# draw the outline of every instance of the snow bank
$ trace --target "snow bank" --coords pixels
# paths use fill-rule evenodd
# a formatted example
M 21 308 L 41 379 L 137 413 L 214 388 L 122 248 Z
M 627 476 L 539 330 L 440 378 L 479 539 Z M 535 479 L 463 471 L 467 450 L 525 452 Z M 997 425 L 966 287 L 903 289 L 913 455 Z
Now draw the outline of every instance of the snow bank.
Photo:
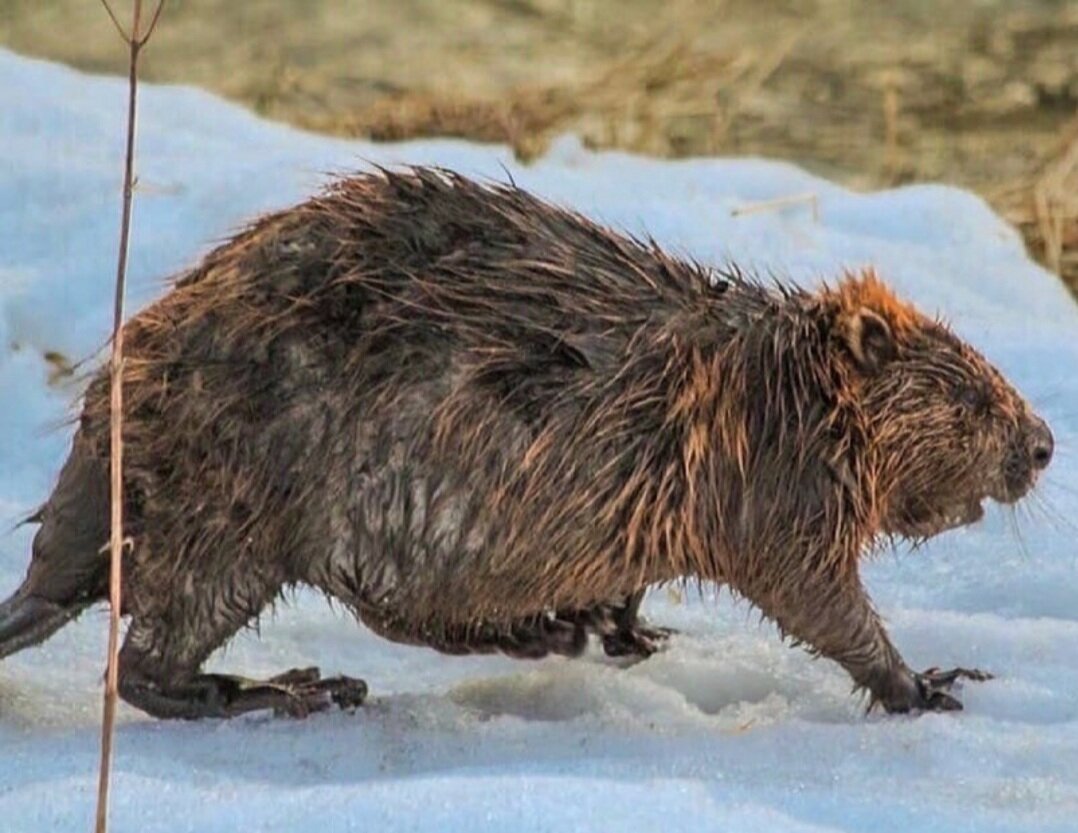
M 310 663 L 367 677 L 375 696 L 357 715 L 323 714 L 299 723 L 256 717 L 229 723 L 163 724 L 124 708 L 118 733 L 112 829 L 120 831 L 462 830 L 809 831 L 1078 831 L 1078 476 L 1078 310 L 1058 283 L 1027 259 L 1017 236 L 974 195 L 925 185 L 866 195 L 853 194 L 788 165 L 747 159 L 666 162 L 585 150 L 566 137 L 535 165 L 520 168 L 506 149 L 446 140 L 383 145 L 327 139 L 270 124 L 198 90 L 145 86 L 141 100 L 140 175 L 131 265 L 131 310 L 161 292 L 163 280 L 255 212 L 288 204 L 317 188 L 326 173 L 376 163 L 433 162 L 473 175 L 516 182 L 615 226 L 651 234 L 669 248 L 713 263 L 730 259 L 809 283 L 868 262 L 927 309 L 941 311 L 1007 371 L 1053 423 L 1060 451 L 1036 502 L 1015 517 L 998 511 L 976 528 L 950 533 L 916 554 L 885 557 L 867 569 L 867 581 L 900 646 L 913 666 L 968 664 L 992 669 L 1000 678 L 964 689 L 965 713 L 905 719 L 864 717 L 842 670 L 780 645 L 774 630 L 724 594 L 679 602 L 658 591 L 646 605 L 650 617 L 683 630 L 668 652 L 626 670 L 596 656 L 527 664 L 496 658 L 452 658 L 384 643 L 308 595 L 264 621 L 263 640 L 241 636 L 214 665 L 256 674 Z M 0 524 L 5 530 L 46 495 L 69 443 L 72 391 L 47 385 L 47 350 L 78 358 L 92 356 L 107 338 L 114 266 L 124 85 L 0 52 Z M 5 661 L 0 668 L 0 825 L 11 832 L 89 829 L 95 785 L 104 613 L 89 614 L 45 646 Z M 29 529 L 0 536 L 0 591 L 17 585 L 28 557 Z M 819 222 L 805 205 L 737 217 L 730 211 L 749 202 L 805 193 L 818 196 Z

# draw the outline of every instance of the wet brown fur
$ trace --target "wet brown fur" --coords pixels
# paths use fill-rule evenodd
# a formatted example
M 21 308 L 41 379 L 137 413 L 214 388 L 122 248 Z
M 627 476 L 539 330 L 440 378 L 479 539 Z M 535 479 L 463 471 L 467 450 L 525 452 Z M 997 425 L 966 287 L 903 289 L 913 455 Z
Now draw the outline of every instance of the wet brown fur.
M 732 270 L 718 273 L 539 201 L 516 187 L 481 185 L 449 172 L 420 168 L 346 178 L 304 204 L 260 219 L 178 280 L 171 292 L 127 323 L 125 383 L 126 519 L 134 547 L 127 563 L 125 599 L 132 622 L 123 661 L 161 688 L 193 677 L 207 654 L 256 617 L 289 584 L 308 583 L 343 601 L 380 634 L 453 652 L 580 653 L 585 628 L 610 634 L 607 612 L 655 583 L 689 579 L 723 582 L 752 601 L 794 638 L 843 664 L 874 699 L 895 710 L 928 706 L 931 693 L 900 660 L 859 583 L 858 561 L 887 535 L 922 538 L 972 518 L 983 497 L 1014 501 L 1033 481 L 1028 449 L 1047 429 L 996 370 L 946 328 L 899 299 L 870 271 L 814 292 L 759 284 Z M 106 514 L 101 511 L 108 446 L 108 380 L 103 373 L 90 386 L 69 462 L 44 513 L 28 582 L 52 603 L 70 605 L 104 598 Z

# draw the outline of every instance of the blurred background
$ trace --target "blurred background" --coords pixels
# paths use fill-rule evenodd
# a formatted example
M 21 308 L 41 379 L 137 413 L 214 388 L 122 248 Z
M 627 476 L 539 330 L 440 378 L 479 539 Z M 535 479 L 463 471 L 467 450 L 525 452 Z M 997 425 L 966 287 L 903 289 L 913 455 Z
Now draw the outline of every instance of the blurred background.
M 168 0 L 165 17 L 144 57 L 143 79 L 199 85 L 244 104 L 265 116 L 326 133 L 389 140 L 426 136 L 453 136 L 510 144 L 522 160 L 536 157 L 558 133 L 574 132 L 592 147 L 625 149 L 658 156 L 749 155 L 784 158 L 849 186 L 867 189 L 928 180 L 960 185 L 980 194 L 1022 231 L 1031 253 L 1078 292 L 1078 3 L 1074 0 L 803 0 L 214 0 Z M 126 54 L 98 0 L 0 0 L 0 45 L 96 72 L 124 73 Z M 126 19 L 129 2 L 113 0 Z

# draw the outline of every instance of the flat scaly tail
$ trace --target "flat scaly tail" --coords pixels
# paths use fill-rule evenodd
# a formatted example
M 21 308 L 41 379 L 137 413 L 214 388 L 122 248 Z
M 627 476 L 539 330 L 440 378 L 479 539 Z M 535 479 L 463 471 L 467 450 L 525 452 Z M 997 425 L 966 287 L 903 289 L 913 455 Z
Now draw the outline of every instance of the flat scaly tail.
M 72 450 L 64 466 L 55 489 L 43 507 L 27 521 L 41 524 L 33 540 L 31 561 L 23 584 L 6 600 L 0 603 L 0 658 L 42 642 L 93 604 L 105 597 L 108 558 L 101 548 L 108 538 L 107 462 L 86 452 L 77 435 Z

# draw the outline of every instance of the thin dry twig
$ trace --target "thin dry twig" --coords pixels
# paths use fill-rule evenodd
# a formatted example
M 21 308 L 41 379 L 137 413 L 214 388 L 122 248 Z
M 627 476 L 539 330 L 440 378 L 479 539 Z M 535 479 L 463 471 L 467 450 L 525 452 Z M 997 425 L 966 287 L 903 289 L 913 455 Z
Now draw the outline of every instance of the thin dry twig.
M 142 47 L 148 42 L 155 30 L 165 4 L 165 0 L 159 0 L 153 14 L 149 24 L 144 33 L 139 37 L 139 46 Z
M 118 33 L 125 43 L 130 43 L 130 37 L 118 19 L 110 5 L 108 0 L 101 0 L 101 3 L 115 27 Z
M 883 109 L 885 134 L 884 139 L 884 166 L 888 181 L 893 181 L 899 172 L 899 123 L 900 97 L 898 87 L 892 80 L 886 86 L 883 92 Z
M 130 541 L 123 535 L 122 423 L 123 401 L 123 319 L 132 204 L 135 181 L 134 164 L 139 56 L 159 19 L 165 0 L 159 0 L 146 31 L 141 30 L 142 0 L 134 0 L 130 33 L 125 31 L 106 0 L 100 0 L 129 47 L 129 88 L 121 224 L 116 277 L 110 375 L 110 555 L 109 590 L 110 607 L 106 679 L 103 712 L 98 792 L 95 833 L 106 833 L 108 825 L 108 805 L 115 717 L 118 695 L 119 632 L 120 627 L 123 550 Z

